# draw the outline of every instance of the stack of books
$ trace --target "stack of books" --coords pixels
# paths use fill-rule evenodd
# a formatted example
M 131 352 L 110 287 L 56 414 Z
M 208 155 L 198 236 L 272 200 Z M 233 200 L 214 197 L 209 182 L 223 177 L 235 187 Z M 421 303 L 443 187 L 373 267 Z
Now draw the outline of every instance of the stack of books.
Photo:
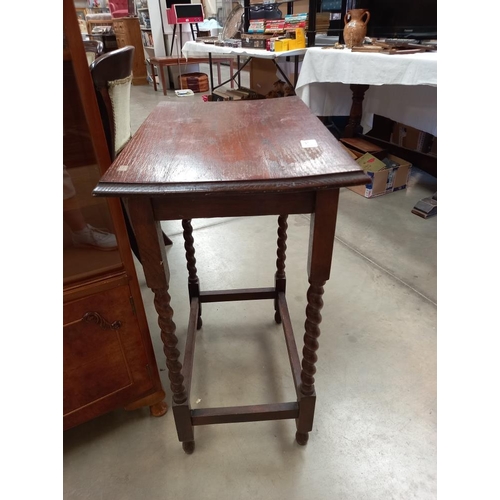
M 306 28 L 308 15 L 307 13 L 301 13 L 297 14 L 286 14 L 284 21 L 284 30 L 293 30 L 297 28 Z
M 266 20 L 265 25 L 265 33 L 271 34 L 278 33 L 284 33 L 285 21 L 284 19 L 278 19 L 276 20 Z
M 248 31 L 248 33 L 264 33 L 265 31 L 265 19 L 257 19 L 255 20 L 250 20 Z

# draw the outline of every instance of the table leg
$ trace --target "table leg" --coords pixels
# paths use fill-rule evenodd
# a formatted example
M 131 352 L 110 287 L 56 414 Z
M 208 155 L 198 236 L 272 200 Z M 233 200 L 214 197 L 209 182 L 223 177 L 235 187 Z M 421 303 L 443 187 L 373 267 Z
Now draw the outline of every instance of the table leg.
M 166 85 L 164 69 L 162 65 L 161 64 L 157 67 L 159 67 L 158 72 L 160 76 L 161 80 L 162 87 L 163 93 L 166 97 L 167 93 L 167 89 Z
M 172 57 L 173 53 L 174 43 L 176 32 L 177 24 L 174 24 L 173 28 L 172 39 L 170 51 L 170 54 Z
M 176 326 L 173 320 L 173 311 L 170 305 L 171 298 L 168 292 L 169 288 L 169 271 L 165 248 L 163 241 L 163 233 L 159 222 L 155 221 L 152 208 L 149 199 L 131 198 L 127 202 L 132 225 L 136 235 L 147 285 L 154 294 L 154 304 L 158 317 L 159 324 L 170 384 L 173 395 L 173 402 L 172 407 L 179 440 L 183 443 L 184 450 L 188 453 L 194 452 L 194 434 L 191 419 L 189 402 L 182 372 L 182 365 L 179 359 L 180 354 L 177 348 L 178 339 L 175 334 Z
M 286 291 L 286 280 L 285 267 L 286 251 L 287 227 L 288 229 L 287 221 L 288 215 L 280 215 L 278 218 L 277 258 L 276 263 L 277 271 L 275 275 L 275 288 L 277 293 Z M 275 319 L 276 323 L 280 324 L 282 320 L 279 312 L 278 301 L 276 298 L 274 302 L 275 314 Z
M 352 102 L 349 119 L 348 123 L 344 131 L 343 136 L 346 137 L 354 137 L 356 133 L 361 122 L 363 108 L 362 107 L 362 102 L 363 102 L 365 93 L 368 89 L 370 85 L 352 84 L 351 83 L 350 88 L 352 92 Z
M 294 84 L 293 88 L 295 89 L 297 84 L 299 71 L 298 67 L 299 65 L 299 56 L 295 55 L 297 56 L 294 56 Z
M 213 61 L 211 52 L 208 53 L 209 63 L 210 82 L 211 93 L 214 89 L 213 76 Z M 220 85 L 220 80 L 219 83 Z
M 192 298 L 200 296 L 200 286 L 197 274 L 196 262 L 194 245 L 194 239 L 192 235 L 193 229 L 190 220 L 183 219 L 182 222 L 183 229 L 184 245 L 186 253 L 186 257 L 188 274 L 188 287 L 190 303 Z M 198 309 L 197 329 L 199 330 L 202 326 L 201 311 L 201 304 L 200 302 Z
M 154 64 L 150 61 L 149 64 L 150 64 L 151 74 L 152 75 L 154 91 L 156 92 L 157 90 L 157 86 L 155 74 L 156 65 Z
M 238 55 L 237 58 L 237 62 L 238 72 L 237 74 L 238 82 L 237 81 L 238 90 L 241 86 L 241 82 L 240 69 L 241 71 L 240 62 L 240 55 Z
M 221 83 L 221 74 L 220 61 L 218 60 L 216 64 L 217 66 L 218 86 L 219 85 L 220 87 Z
M 308 263 L 309 287 L 307 294 L 306 316 L 300 390 L 299 395 L 299 416 L 296 422 L 297 429 L 296 438 L 298 444 L 305 445 L 308 440 L 308 433 L 312 430 L 316 397 L 314 384 L 315 364 L 317 362 L 318 338 L 320 336 L 321 310 L 323 306 L 322 296 L 324 292 L 324 286 L 330 275 L 339 194 L 339 190 L 317 191 L 315 212 L 311 217 L 311 225 L 310 242 Z

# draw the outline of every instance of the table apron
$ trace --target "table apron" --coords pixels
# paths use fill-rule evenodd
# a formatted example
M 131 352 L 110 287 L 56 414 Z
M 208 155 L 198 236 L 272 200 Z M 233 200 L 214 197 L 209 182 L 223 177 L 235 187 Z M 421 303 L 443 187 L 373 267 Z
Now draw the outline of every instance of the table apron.
M 306 191 L 305 192 L 283 193 L 225 194 L 211 194 L 203 196 L 199 194 L 189 195 L 169 195 L 162 197 L 152 197 L 151 202 L 155 220 L 169 220 L 201 218 L 249 216 L 277 215 L 282 214 L 300 214 L 313 213 L 315 209 L 316 191 Z

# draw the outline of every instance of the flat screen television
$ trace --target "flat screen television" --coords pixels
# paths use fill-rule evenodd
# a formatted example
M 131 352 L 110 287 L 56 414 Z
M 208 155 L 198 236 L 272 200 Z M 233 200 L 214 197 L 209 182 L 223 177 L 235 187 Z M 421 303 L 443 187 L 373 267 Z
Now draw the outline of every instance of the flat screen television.
M 353 8 L 366 8 L 370 13 L 370 19 L 367 26 L 367 36 L 379 38 L 392 38 L 426 40 L 431 39 L 437 39 L 437 0 L 346 0 L 346 10 Z

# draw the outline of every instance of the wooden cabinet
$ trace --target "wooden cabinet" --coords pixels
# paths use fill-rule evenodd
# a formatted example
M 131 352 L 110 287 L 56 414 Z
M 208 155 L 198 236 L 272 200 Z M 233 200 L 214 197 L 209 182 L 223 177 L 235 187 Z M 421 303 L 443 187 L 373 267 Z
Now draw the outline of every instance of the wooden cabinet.
M 149 406 L 153 415 L 163 415 L 167 410 L 164 391 L 161 384 L 120 202 L 116 199 L 100 199 L 92 196 L 92 191 L 111 162 L 88 65 L 76 16 L 73 0 L 64 0 L 63 77 L 63 195 L 63 426 L 68 429 L 117 408 L 134 409 L 143 406 Z M 89 224 L 113 242 L 105 246 L 75 238 L 78 223 Z
M 139 23 L 139 19 L 134 17 L 127 17 L 113 20 L 113 27 L 115 34 L 117 43 L 119 48 L 123 47 L 127 45 L 131 45 L 135 47 L 133 67 L 133 85 L 148 85 L 146 63 L 143 45 L 141 29 Z

